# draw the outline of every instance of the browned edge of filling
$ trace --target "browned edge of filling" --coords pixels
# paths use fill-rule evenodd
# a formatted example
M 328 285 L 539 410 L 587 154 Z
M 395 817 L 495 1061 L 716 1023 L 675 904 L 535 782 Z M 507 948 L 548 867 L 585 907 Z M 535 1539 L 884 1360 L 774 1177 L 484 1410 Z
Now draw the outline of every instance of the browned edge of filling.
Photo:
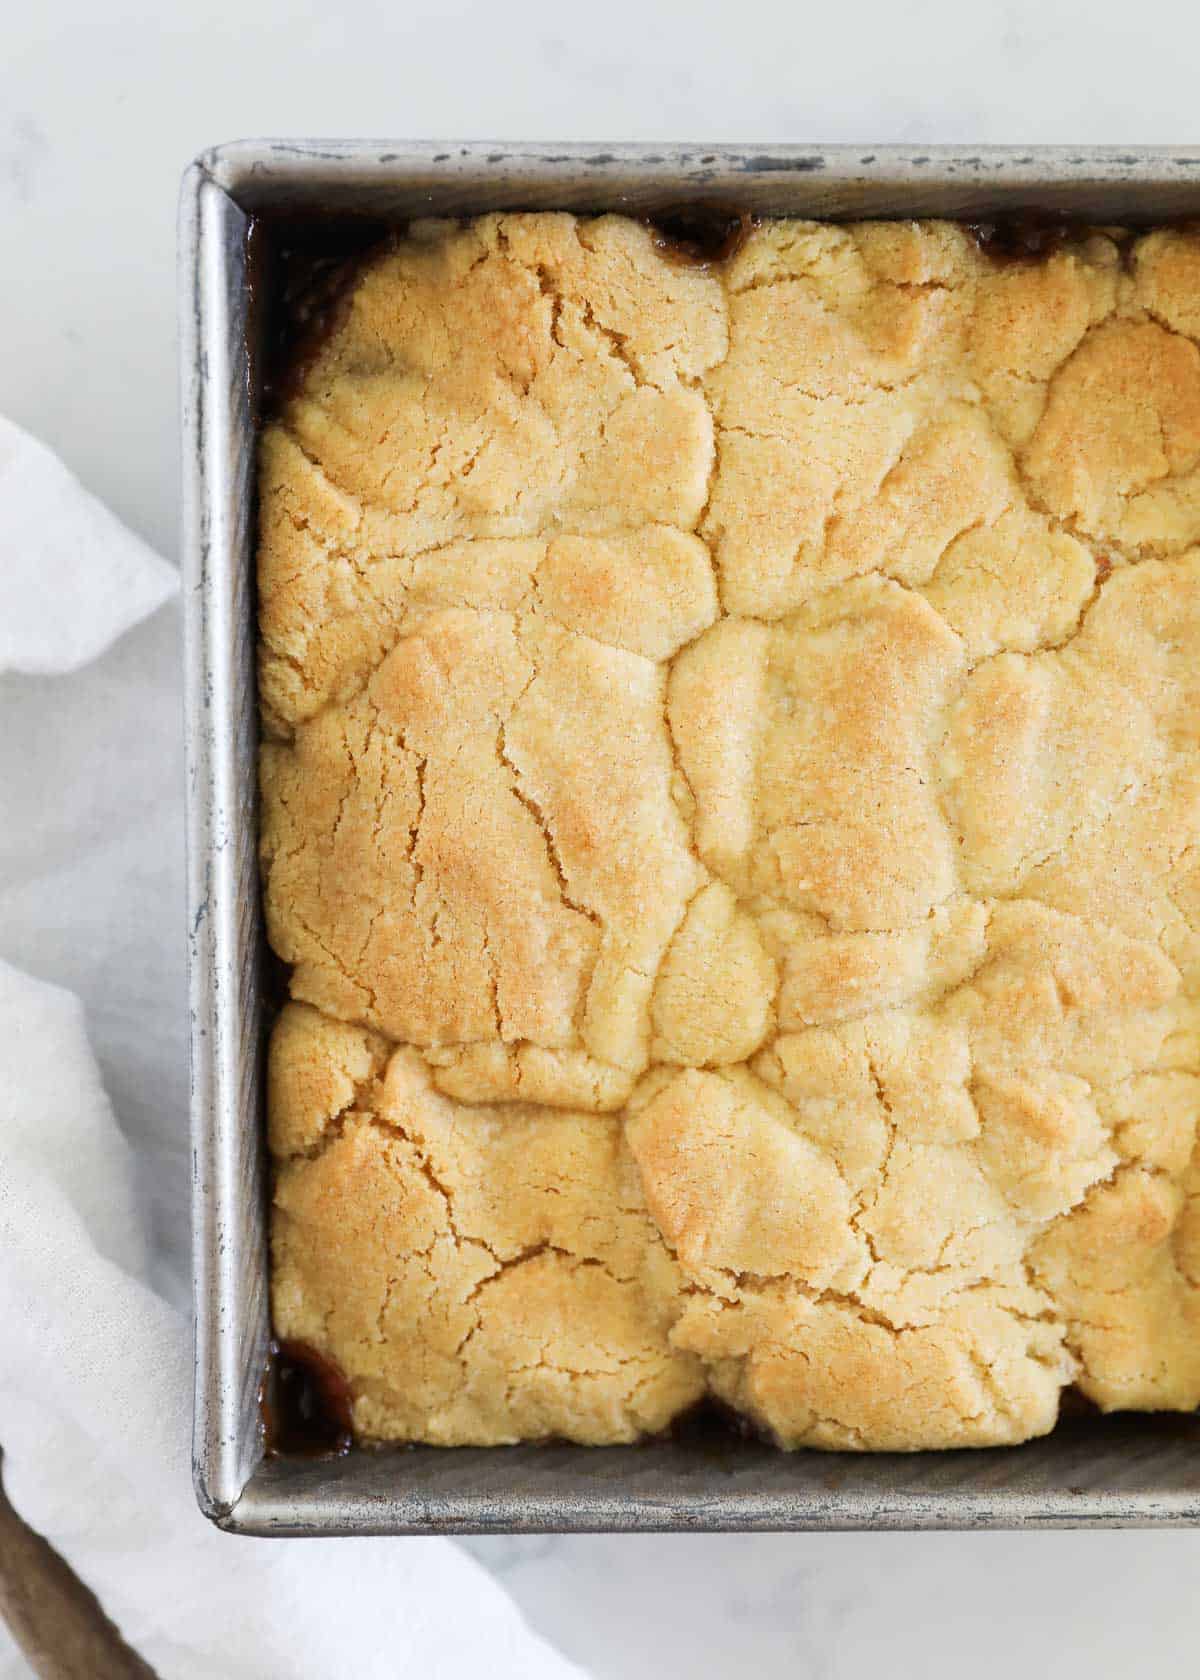
M 353 1396 L 349 1382 L 338 1364 L 305 1342 L 272 1339 L 258 1394 L 265 1452 L 269 1456 L 317 1458 L 341 1456 L 348 1452 L 353 1442 L 352 1423 Z
M 319 211 L 250 217 L 244 238 L 249 302 L 246 346 L 256 421 L 273 417 L 298 391 L 318 352 L 341 324 L 355 284 L 364 266 L 403 235 L 406 224 Z
M 712 268 L 728 263 L 739 251 L 761 218 L 744 209 L 729 209 L 716 206 L 685 204 L 666 208 L 645 218 L 645 223 L 651 231 L 656 249 L 666 260 L 679 264 Z

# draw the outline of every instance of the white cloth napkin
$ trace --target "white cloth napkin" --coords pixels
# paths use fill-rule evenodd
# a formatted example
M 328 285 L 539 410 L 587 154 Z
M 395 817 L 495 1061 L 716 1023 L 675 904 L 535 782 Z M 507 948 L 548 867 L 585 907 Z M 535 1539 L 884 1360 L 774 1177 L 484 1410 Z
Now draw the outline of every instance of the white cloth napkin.
M 0 669 L 42 675 L 0 679 L 0 1376 L 0 1432 L 6 1486 L 15 1507 L 64 1554 L 132 1644 L 165 1680 L 423 1676 L 423 1680 L 487 1674 L 545 1680 L 578 1673 L 527 1629 L 494 1579 L 447 1540 L 256 1541 L 221 1535 L 197 1513 L 189 1480 L 190 1332 L 182 1307 L 187 1259 L 181 933 L 180 802 L 177 626 L 160 619 L 132 630 L 177 590 L 177 575 L 97 503 L 44 447 L 0 419 Z M 1 1680 L 27 1673 L 16 1648 L 0 1633 Z M 97 1026 L 103 1072 L 116 1097 L 116 1116 L 87 1036 Z M 88 1000 L 29 972 L 71 981 Z
M 50 450 L 0 415 L 0 671 L 55 673 L 72 671 L 95 657 L 116 637 L 168 600 L 179 588 L 176 571 L 119 523 L 106 507 L 82 487 Z

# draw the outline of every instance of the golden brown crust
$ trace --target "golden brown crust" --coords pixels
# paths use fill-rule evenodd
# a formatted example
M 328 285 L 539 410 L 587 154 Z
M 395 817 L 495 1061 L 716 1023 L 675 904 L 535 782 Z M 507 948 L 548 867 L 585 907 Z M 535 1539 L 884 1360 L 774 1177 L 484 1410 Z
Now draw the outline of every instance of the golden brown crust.
M 273 1227 L 274 1311 L 280 1333 L 332 1350 L 354 1381 L 356 1428 L 369 1437 L 425 1440 L 436 1444 L 497 1443 L 557 1435 L 590 1442 L 626 1441 L 662 1428 L 704 1389 L 698 1361 L 669 1345 L 671 1264 L 644 1209 L 618 1120 L 568 1110 L 553 1115 L 524 1103 L 504 1109 L 460 1106 L 438 1095 L 418 1051 L 397 1048 L 368 1103 L 347 1112 L 316 1154 L 279 1155 Z M 311 1012 L 290 1004 L 275 1038 L 315 1030 Z
M 1014 1442 L 1051 1428 L 1068 1382 L 1105 1407 L 1200 1405 L 1200 243 L 1188 233 L 1080 237 L 1044 259 L 997 262 L 951 224 L 761 224 L 722 270 L 670 263 L 637 223 L 529 214 L 422 226 L 362 276 L 347 313 L 261 448 L 262 858 L 269 936 L 294 973 L 270 1061 L 275 1321 L 344 1366 L 364 1437 L 488 1443 L 554 1435 L 602 1443 L 661 1428 L 708 1388 L 786 1445 L 885 1450 Z

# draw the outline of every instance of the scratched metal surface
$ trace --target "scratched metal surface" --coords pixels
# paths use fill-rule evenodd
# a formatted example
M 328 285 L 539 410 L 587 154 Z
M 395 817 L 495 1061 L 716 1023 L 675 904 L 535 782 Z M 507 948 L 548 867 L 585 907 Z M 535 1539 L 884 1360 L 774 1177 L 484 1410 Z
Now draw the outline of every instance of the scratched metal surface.
M 828 218 L 933 215 L 971 219 L 1033 211 L 1113 224 L 1200 217 L 1200 151 L 984 148 L 523 146 L 499 143 L 269 142 L 240 142 L 202 155 L 185 175 L 180 206 L 180 289 L 186 651 L 195 1345 L 194 1473 L 200 1507 L 225 1530 L 270 1535 L 1191 1525 L 1200 1522 L 1200 1416 L 1077 1419 L 1044 1441 L 995 1452 L 865 1456 L 779 1452 L 730 1439 L 656 1442 L 628 1448 L 588 1449 L 563 1445 L 489 1449 L 359 1451 L 332 1463 L 264 1459 L 256 1396 L 267 1348 L 266 1169 L 262 1138 L 263 941 L 255 860 L 256 814 L 252 536 L 254 423 L 247 346 L 246 224 L 249 213 L 338 210 L 394 218 L 506 208 L 615 209 L 644 215 L 695 203 Z

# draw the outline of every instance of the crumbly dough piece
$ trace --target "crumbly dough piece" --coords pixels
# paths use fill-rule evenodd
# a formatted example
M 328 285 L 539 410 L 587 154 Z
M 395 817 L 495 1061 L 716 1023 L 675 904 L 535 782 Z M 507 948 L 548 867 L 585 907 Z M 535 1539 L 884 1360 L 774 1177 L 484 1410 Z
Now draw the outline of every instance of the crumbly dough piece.
M 653 977 L 692 897 L 704 880 L 671 792 L 673 765 L 664 711 L 665 676 L 654 662 L 530 616 L 453 608 L 430 616 L 397 643 L 352 702 L 332 705 L 300 731 L 294 744 L 267 744 L 262 765 L 267 922 L 275 949 L 295 966 L 292 994 L 336 1015 L 358 1018 L 398 1040 L 427 1044 L 530 1041 L 546 1049 L 585 1052 L 604 1067 L 639 1073 L 648 1061 Z
M 726 353 L 727 331 L 723 292 L 716 277 L 663 261 L 647 228 L 613 216 L 585 223 L 565 215 L 486 217 L 462 229 L 418 223 L 394 251 L 368 269 L 351 296 L 345 321 L 321 351 L 281 423 L 265 434 L 260 470 L 263 509 L 260 569 L 261 684 L 268 717 L 282 727 L 314 715 L 329 698 L 358 688 L 409 614 L 430 603 L 481 606 L 479 572 L 491 570 L 512 604 L 545 587 L 544 610 L 570 624 L 583 612 L 592 632 L 655 658 L 689 635 L 692 617 L 712 610 L 711 572 L 702 545 L 684 540 L 704 506 L 713 458 L 713 426 L 697 380 Z M 497 545 L 464 553 L 462 544 L 479 538 Z
M 330 1112 L 342 1089 L 317 1109 L 323 1123 L 306 1150 L 287 1150 L 278 1128 L 273 1139 L 278 1165 L 272 1234 L 274 1319 L 280 1334 L 319 1346 L 335 1359 L 353 1383 L 355 1428 L 364 1435 L 454 1445 L 559 1436 L 595 1443 L 629 1440 L 660 1429 L 704 1391 L 700 1362 L 669 1344 L 672 1264 L 645 1209 L 618 1120 L 568 1110 L 551 1116 L 526 1103 L 504 1109 L 456 1104 L 438 1093 L 417 1050 L 398 1048 L 380 1066 L 375 1042 L 363 1030 L 339 1025 L 342 1060 L 368 1072 L 338 1113 Z M 326 1049 L 331 1025 L 309 1006 L 292 1004 L 283 1013 L 272 1044 L 271 1078 L 278 1114 L 311 1097 L 311 1063 Z
M 889 1450 L 1012 1443 L 1051 1429 L 1067 1384 L 1103 1407 L 1195 1408 L 1200 1388 L 1200 239 L 1183 232 L 1081 235 L 1043 257 L 998 261 L 953 224 L 761 223 L 724 266 L 681 265 L 638 223 L 531 214 L 422 225 L 367 268 L 295 396 L 261 441 L 262 861 L 269 937 L 293 972 L 269 1065 L 274 1321 L 343 1366 L 362 1437 L 479 1444 L 554 1436 L 603 1443 L 658 1429 L 708 1391 L 786 1446 Z

